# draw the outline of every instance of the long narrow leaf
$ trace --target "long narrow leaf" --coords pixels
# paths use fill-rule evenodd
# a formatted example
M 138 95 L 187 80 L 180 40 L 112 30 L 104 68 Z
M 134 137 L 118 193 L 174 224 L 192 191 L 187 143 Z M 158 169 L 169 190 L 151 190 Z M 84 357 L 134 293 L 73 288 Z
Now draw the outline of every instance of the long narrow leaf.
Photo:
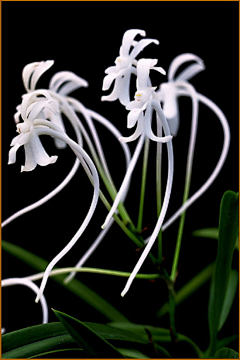
M 60 322 L 56 323 L 43 324 L 26 328 L 2 335 L 2 348 L 3 358 L 22 358 L 38 356 L 42 353 L 61 350 L 67 346 L 75 346 L 76 344 L 64 326 Z M 83 323 L 106 340 L 112 340 L 120 342 L 135 344 L 146 344 L 149 342 L 138 335 L 122 329 L 114 329 L 110 326 L 94 323 L 87 323 Z
M 219 350 L 215 353 L 215 354 L 214 358 L 219 359 L 239 359 L 239 353 L 231 349 L 227 348 L 223 348 Z
M 227 191 L 222 198 L 220 209 L 219 230 L 218 251 L 216 261 L 216 266 L 211 286 L 212 290 L 209 302 L 209 310 L 208 314 L 210 335 L 210 342 L 209 355 L 214 356 L 217 344 L 217 336 L 222 310 L 230 276 L 233 254 L 236 242 L 238 231 L 238 194 L 231 191 Z
M 152 340 L 157 343 L 169 343 L 172 341 L 170 331 L 169 329 L 161 328 L 156 327 L 148 325 L 143 325 L 131 323 L 115 322 L 114 322 L 107 324 L 115 328 L 127 330 L 132 332 L 136 335 L 140 336 L 144 339 L 149 342 L 149 336 L 150 334 Z M 178 333 L 177 335 L 179 343 L 180 342 L 187 342 L 192 348 L 198 357 L 202 357 L 203 355 L 202 351 L 199 348 L 191 339 L 184 335 Z
M 202 228 L 204 229 L 199 229 L 192 232 L 192 235 L 195 237 L 200 237 L 212 239 L 218 239 L 218 235 L 219 233 L 218 228 Z
M 123 315 L 108 302 L 88 287 L 79 281 L 74 279 L 68 284 L 64 284 L 63 281 L 65 277 L 64 275 L 60 275 L 50 278 L 55 281 L 73 293 L 94 308 L 105 316 L 108 320 L 115 321 L 128 321 L 128 319 Z M 44 271 L 49 262 L 24 249 L 18 246 L 6 241 L 2 240 L 2 247 L 5 251 L 14 256 L 20 260 L 26 263 L 33 268 L 39 271 Z
M 228 283 L 225 297 L 222 309 L 220 318 L 219 323 L 218 331 L 220 331 L 226 320 L 231 309 L 237 290 L 238 284 L 238 273 L 237 271 L 232 269 L 230 275 Z
M 124 358 L 124 356 L 113 346 L 84 323 L 68 315 L 58 311 L 53 310 L 55 314 L 62 324 L 67 330 L 72 337 L 83 349 L 86 354 L 94 358 Z

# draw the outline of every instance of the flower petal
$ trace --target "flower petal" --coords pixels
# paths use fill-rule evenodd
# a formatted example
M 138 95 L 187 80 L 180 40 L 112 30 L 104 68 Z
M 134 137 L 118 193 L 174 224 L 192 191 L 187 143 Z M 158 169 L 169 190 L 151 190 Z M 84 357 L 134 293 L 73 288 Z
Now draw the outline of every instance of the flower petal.
M 168 73 L 168 80 L 173 82 L 176 72 L 180 66 L 186 62 L 191 61 L 196 61 L 200 66 L 204 67 L 204 65 L 203 60 L 199 57 L 193 54 L 189 53 L 185 53 L 178 56 L 174 59 L 170 65 Z
M 155 136 L 152 131 L 151 124 L 151 115 L 152 111 L 151 106 L 148 106 L 147 111 L 146 109 L 144 125 L 146 135 L 152 140 L 158 142 L 160 142 L 164 143 L 170 141 L 172 138 L 172 136 L 168 135 L 170 136 L 159 137 Z
M 205 66 L 202 62 L 202 64 L 193 64 L 188 67 L 188 68 L 181 72 L 181 73 L 178 77 L 177 75 L 176 81 L 187 81 L 189 80 L 200 72 L 204 70 L 205 70 Z
M 125 142 L 130 142 L 135 140 L 143 133 L 144 129 L 144 121 L 143 114 L 140 114 L 137 125 L 135 132 L 130 136 L 128 137 L 121 137 L 118 139 L 122 142 L 127 143 Z
M 72 72 L 66 71 L 61 71 L 63 72 L 59 72 L 53 76 L 48 87 L 52 90 L 64 96 L 69 94 L 71 92 L 81 87 L 86 87 L 88 86 L 88 82 L 83 79 Z M 67 83 L 64 85 L 62 84 Z
M 54 61 L 52 60 L 47 60 L 49 61 L 44 61 L 40 62 L 38 66 L 35 69 L 32 75 L 30 83 L 30 90 L 34 92 L 37 82 L 43 73 L 49 69 L 54 63 Z
M 44 149 L 40 140 L 38 136 L 33 129 L 31 132 L 31 137 L 29 141 L 29 145 L 33 156 L 37 164 L 42 165 L 40 166 L 45 166 L 52 163 L 56 162 L 57 158 L 57 156 L 53 156 L 49 157 L 49 156 Z
M 22 77 L 24 85 L 25 88 L 28 93 L 30 91 L 29 82 L 30 78 L 32 74 L 36 68 L 40 63 L 38 62 L 34 62 L 25 66 L 22 72 Z
M 148 85 L 148 81 L 150 68 L 154 67 L 157 64 L 158 60 L 156 59 L 140 59 L 137 64 L 137 89 L 140 90 L 147 87 Z
M 21 145 L 17 143 L 17 144 L 13 146 L 10 150 L 8 156 L 9 154 L 8 160 L 8 164 L 11 164 L 16 162 L 16 153 L 18 149 Z
M 24 145 L 25 155 L 25 166 L 22 166 L 21 168 L 21 172 L 26 171 L 30 171 L 34 170 L 37 165 L 37 163 L 33 155 L 31 144 L 28 141 L 28 143 Z
M 159 43 L 159 41 L 154 39 L 141 39 L 143 40 L 139 41 L 133 49 L 130 55 L 130 56 L 132 60 L 135 59 L 135 58 L 145 47 L 151 43 L 155 43 L 157 46 Z
M 131 72 L 131 68 L 126 71 L 125 76 L 120 78 L 119 85 L 119 100 L 122 105 L 126 105 L 130 100 L 129 95 L 130 82 Z
M 109 67 L 105 70 L 106 75 L 107 74 L 114 73 L 114 72 L 118 72 L 118 70 L 116 66 L 111 66 Z
M 109 89 L 112 83 L 116 78 L 118 75 L 118 73 L 111 73 L 107 75 L 106 75 L 103 80 L 103 84 L 102 89 L 104 91 Z
M 127 126 L 128 128 L 132 128 L 136 123 L 139 117 L 142 112 L 142 109 L 140 108 L 135 108 L 131 110 L 128 115 L 127 120 Z
M 137 29 L 133 29 L 126 31 L 123 37 L 121 49 L 120 47 L 120 56 L 127 56 L 129 55 L 129 51 L 133 41 L 136 35 L 139 34 L 144 37 L 146 36 L 146 35 L 145 31 Z

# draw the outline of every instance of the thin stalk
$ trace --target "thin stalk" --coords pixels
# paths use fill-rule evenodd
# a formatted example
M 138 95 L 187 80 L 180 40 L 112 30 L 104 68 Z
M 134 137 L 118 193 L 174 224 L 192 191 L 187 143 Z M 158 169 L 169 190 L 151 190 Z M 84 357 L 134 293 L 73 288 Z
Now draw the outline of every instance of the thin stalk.
M 175 344 L 177 339 L 177 335 L 175 323 L 175 310 L 176 306 L 175 297 L 174 287 L 173 282 L 170 286 L 170 283 L 168 287 L 169 293 L 169 307 L 170 321 L 170 325 L 171 337 L 173 344 Z
M 176 276 L 177 272 L 178 263 L 180 252 L 181 245 L 183 233 L 184 225 L 185 221 L 186 211 L 184 211 L 181 215 L 178 232 L 176 245 L 173 262 L 172 267 L 171 275 L 170 277 L 172 281 L 175 281 Z M 191 174 L 187 174 L 185 182 L 185 185 L 183 199 L 183 204 L 187 201 L 189 194 L 190 186 L 190 182 Z
M 132 274 L 128 272 L 117 271 L 104 269 L 83 267 L 81 268 L 72 267 L 68 267 L 70 268 L 63 268 L 54 270 L 53 269 L 49 275 L 50 277 L 55 276 L 72 272 L 90 273 L 106 275 L 109 275 L 121 277 L 128 277 Z M 162 276 L 159 274 L 138 274 L 135 278 L 150 280 L 159 278 Z M 38 274 L 26 277 L 24 280 L 36 281 L 42 279 L 44 275 L 44 272 Z M 7 284 L 3 285 L 7 287 Z
M 145 192 L 146 184 L 147 170 L 148 164 L 149 148 L 150 144 L 150 140 L 151 139 L 147 138 L 145 140 L 144 150 L 143 161 L 142 174 L 141 191 L 140 196 L 139 211 L 137 227 L 137 232 L 141 234 L 142 226 L 143 212 L 144 204 Z
M 161 216 L 160 215 L 162 204 L 162 185 L 161 178 L 162 158 L 162 143 L 158 141 L 157 145 L 156 154 L 156 191 L 157 211 L 157 217 Z M 162 230 L 160 230 L 158 236 L 158 256 L 159 264 L 161 264 L 162 260 Z M 158 115 L 157 116 L 157 135 L 158 137 L 162 137 L 162 127 L 160 119 Z
M 190 186 L 193 162 L 195 147 L 197 131 L 198 123 L 198 109 L 199 107 L 197 95 L 193 87 L 189 84 L 180 82 L 177 84 L 185 86 L 188 91 L 192 99 L 192 116 L 191 129 L 189 145 L 187 161 L 185 181 L 184 191 L 183 198 L 183 204 L 187 202 L 189 195 Z M 171 280 L 174 281 L 176 277 L 177 271 L 178 262 L 180 251 L 182 239 L 185 220 L 186 210 L 181 215 L 178 233 L 176 246 L 173 263 L 172 268 L 171 276 Z

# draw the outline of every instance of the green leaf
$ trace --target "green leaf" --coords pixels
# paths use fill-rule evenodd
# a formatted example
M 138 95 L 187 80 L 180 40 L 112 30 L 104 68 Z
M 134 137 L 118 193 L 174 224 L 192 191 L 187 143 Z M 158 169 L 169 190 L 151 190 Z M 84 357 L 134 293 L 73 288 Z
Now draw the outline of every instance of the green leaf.
M 231 191 L 227 191 L 222 198 L 220 209 L 219 230 L 218 250 L 217 254 L 215 271 L 212 279 L 212 283 L 211 287 L 212 289 L 209 301 L 208 315 L 210 335 L 210 344 L 209 355 L 213 356 L 216 350 L 217 340 L 217 335 L 219 327 L 221 315 L 231 271 L 232 259 L 238 233 L 238 194 Z
M 108 302 L 88 287 L 79 281 L 74 279 L 68 284 L 64 284 L 63 281 L 65 279 L 65 275 L 59 275 L 51 278 L 65 288 L 73 293 L 94 308 L 105 316 L 108 320 L 115 321 L 128 321 L 128 319 L 123 315 Z M 26 263 L 30 266 L 38 271 L 44 271 L 48 264 L 47 261 L 24 249 L 18 246 L 6 241 L 2 240 L 2 248 L 7 252 L 22 261 Z
M 219 234 L 218 228 L 205 228 L 203 229 L 199 229 L 192 232 L 192 235 L 195 237 L 200 237 L 212 239 L 218 239 L 218 232 Z
M 2 346 L 3 358 L 17 358 L 19 357 L 24 358 L 38 356 L 42 353 L 61 350 L 67 346 L 71 347 L 76 344 L 63 325 L 60 322 L 56 323 L 43 324 L 26 328 L 2 335 Z M 114 329 L 107 325 L 85 322 L 87 323 L 83 323 L 103 338 L 110 341 L 112 340 L 116 341 L 133 343 L 146 344 L 148 340 L 142 339 L 142 337 L 128 331 L 120 329 Z
M 97 358 L 124 358 L 117 349 L 113 346 L 84 323 L 68 315 L 58 311 L 53 310 L 55 314 L 62 324 L 67 330 L 74 340 L 82 347 L 86 354 L 92 357 Z
M 124 357 L 132 359 L 148 359 L 150 358 L 141 352 L 137 350 L 129 348 L 128 349 L 122 348 L 117 348 L 117 349 Z
M 217 345 L 217 350 L 222 349 L 220 348 L 225 347 L 227 346 L 238 339 L 239 335 L 238 334 L 234 334 L 234 335 L 229 336 L 218 340 Z
M 203 228 L 205 229 L 201 229 L 193 231 L 192 234 L 195 237 L 199 237 L 213 239 L 218 240 L 219 231 L 218 228 Z M 235 249 L 238 250 L 239 250 L 239 246 L 238 235 L 236 239 Z
M 238 273 L 237 271 L 232 269 L 230 275 L 228 283 L 225 297 L 222 309 L 220 318 L 219 323 L 218 331 L 220 331 L 226 320 L 228 316 L 232 306 L 237 290 L 238 284 Z
M 221 349 L 216 352 L 214 358 L 219 359 L 239 359 L 239 353 L 229 348 L 226 347 Z
M 44 352 L 37 355 L 36 355 L 29 357 L 30 359 L 37 358 L 45 358 L 45 357 L 49 359 L 55 358 L 57 357 L 49 356 L 50 355 L 58 355 L 64 353 L 64 358 L 69 358 L 73 354 L 69 355 L 72 351 L 76 352 L 80 352 L 81 356 L 83 353 L 83 350 L 79 348 L 70 348 L 68 349 L 63 349 L 51 351 Z M 80 357 L 80 356 L 78 357 L 79 359 Z
M 175 304 L 178 305 L 190 296 L 208 281 L 211 277 L 213 271 L 214 265 L 215 264 L 210 264 L 204 269 L 200 272 L 194 277 L 177 292 L 176 291 L 175 300 Z M 165 303 L 159 310 L 156 315 L 159 318 L 169 312 L 169 303 Z
M 114 322 L 107 324 L 115 328 L 122 329 L 133 332 L 136 335 L 141 336 L 144 340 L 148 342 L 150 341 L 149 336 L 150 336 L 153 341 L 157 343 L 169 343 L 172 341 L 171 338 L 170 329 L 160 328 L 148 325 L 141 325 L 132 323 Z M 184 335 L 178 333 L 177 335 L 178 339 L 179 342 L 184 341 L 182 342 L 187 342 L 191 347 L 198 357 L 202 357 L 203 353 L 202 352 L 196 344 L 190 339 Z

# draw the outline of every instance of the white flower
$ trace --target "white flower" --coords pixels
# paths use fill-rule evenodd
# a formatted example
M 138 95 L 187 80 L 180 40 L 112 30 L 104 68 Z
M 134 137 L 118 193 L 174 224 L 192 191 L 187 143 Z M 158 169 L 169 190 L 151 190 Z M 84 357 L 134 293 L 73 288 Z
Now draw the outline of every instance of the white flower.
M 114 101 L 118 99 L 125 106 L 129 101 L 129 92 L 130 78 L 132 73 L 136 74 L 136 70 L 135 66 L 137 62 L 135 59 L 138 54 L 148 45 L 151 43 L 159 44 L 159 40 L 149 39 L 143 39 L 138 42 L 133 40 L 137 34 L 145 36 L 145 31 L 140 30 L 136 29 L 132 29 L 125 32 L 120 49 L 119 57 L 116 58 L 115 63 L 117 65 L 107 68 L 105 71 L 106 75 L 103 81 L 103 89 L 104 91 L 109 89 L 113 81 L 115 80 L 114 88 L 111 94 L 107 96 L 103 96 L 100 100 Z M 133 47 L 132 52 L 131 47 Z
M 58 105 L 56 101 L 50 97 L 49 93 L 42 91 L 38 91 L 28 94 L 23 97 L 23 101 L 21 105 L 21 116 L 24 121 L 17 124 L 17 132 L 20 134 L 14 138 L 11 143 L 12 148 L 9 152 L 9 164 L 15 163 L 16 159 L 16 153 L 19 148 L 23 145 L 25 150 L 25 156 L 26 160 L 25 165 L 21 167 L 21 171 L 31 171 L 38 165 L 45 166 L 56 162 L 58 156 L 49 156 L 44 149 L 38 136 L 35 129 L 40 126 L 36 126 L 34 122 L 37 118 L 41 118 L 41 114 L 45 108 L 46 109 L 57 115 L 57 110 Z M 39 101 L 31 101 L 37 99 Z
M 151 127 L 151 100 L 158 100 L 158 96 L 155 91 L 156 87 L 149 86 L 150 82 L 149 75 L 150 70 L 155 70 L 165 75 L 165 71 L 160 67 L 154 67 L 157 63 L 157 59 L 139 59 L 137 66 L 137 91 L 135 94 L 135 100 L 127 104 L 126 109 L 130 111 L 128 115 L 127 122 L 127 127 L 130 128 L 134 127 L 137 122 L 137 126 L 135 132 L 131 136 L 127 137 L 121 137 L 120 141 L 124 142 L 128 142 L 132 141 L 136 139 L 143 133 L 147 135 L 151 139 L 155 141 L 167 142 L 172 138 L 168 136 L 159 138 L 155 136 L 152 132 Z
M 191 85 L 186 82 L 201 71 L 203 71 L 205 68 L 203 61 L 197 56 L 193 54 L 187 53 L 178 56 L 174 59 L 170 65 L 168 73 L 168 83 L 161 83 L 160 89 L 158 93 L 160 100 L 163 104 L 163 110 L 166 117 L 168 121 L 171 132 L 173 136 L 176 136 L 178 131 L 179 125 L 179 116 L 178 101 L 179 93 L 178 89 L 186 88 L 192 93 L 194 98 L 194 88 L 190 89 Z M 194 60 L 194 63 L 190 65 L 178 75 L 176 76 L 177 69 L 186 62 L 190 62 Z

